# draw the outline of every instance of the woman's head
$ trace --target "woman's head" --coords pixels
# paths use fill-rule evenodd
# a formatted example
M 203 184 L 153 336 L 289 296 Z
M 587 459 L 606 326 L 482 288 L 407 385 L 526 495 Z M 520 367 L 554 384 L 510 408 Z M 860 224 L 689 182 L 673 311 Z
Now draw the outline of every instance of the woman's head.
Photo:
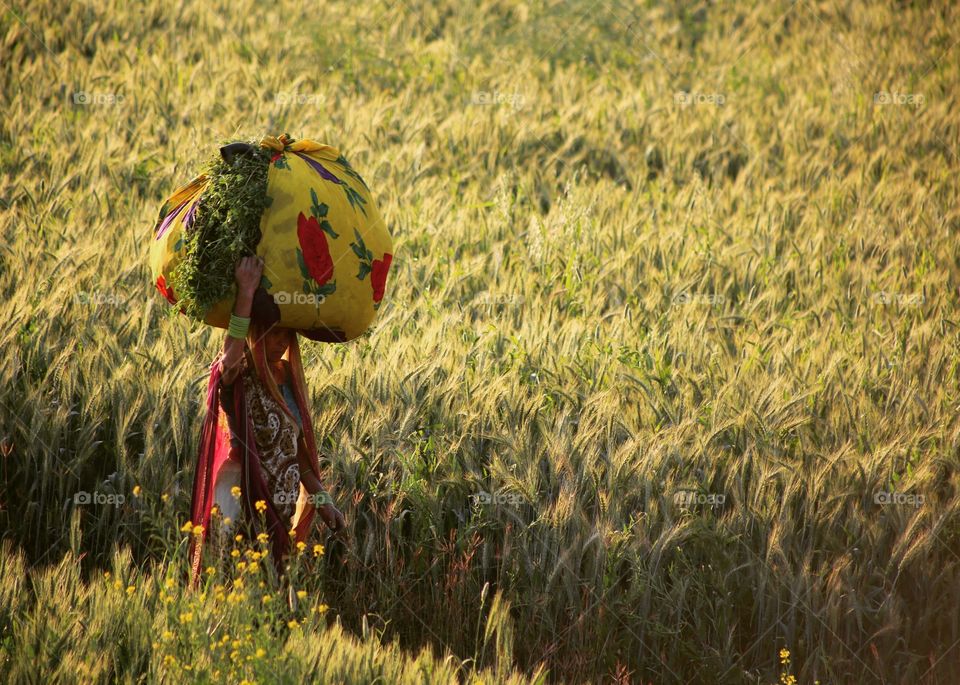
M 291 337 L 294 333 L 291 329 L 274 326 L 264 334 L 263 339 L 267 361 L 271 363 L 276 363 L 284 356 L 291 343 Z

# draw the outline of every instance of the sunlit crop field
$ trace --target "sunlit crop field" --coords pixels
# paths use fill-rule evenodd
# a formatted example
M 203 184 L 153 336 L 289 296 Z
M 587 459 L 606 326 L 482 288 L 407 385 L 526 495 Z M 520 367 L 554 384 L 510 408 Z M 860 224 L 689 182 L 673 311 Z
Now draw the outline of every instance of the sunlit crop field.
M 356 3 L 17 0 L 0 7 L 0 321 L 0 682 L 655 683 L 955 683 L 960 681 L 960 338 L 956 309 L 960 284 L 960 13 L 953 3 L 515 1 Z M 285 132 L 337 146 L 368 182 L 394 239 L 394 259 L 378 321 L 366 336 L 342 346 L 301 341 L 327 483 L 349 525 L 338 539 L 318 527 L 282 587 L 268 574 L 257 541 L 232 541 L 236 553 L 209 559 L 201 592 L 184 585 L 190 494 L 209 369 L 225 335 L 171 309 L 152 284 L 146 259 L 159 207 L 223 143 Z

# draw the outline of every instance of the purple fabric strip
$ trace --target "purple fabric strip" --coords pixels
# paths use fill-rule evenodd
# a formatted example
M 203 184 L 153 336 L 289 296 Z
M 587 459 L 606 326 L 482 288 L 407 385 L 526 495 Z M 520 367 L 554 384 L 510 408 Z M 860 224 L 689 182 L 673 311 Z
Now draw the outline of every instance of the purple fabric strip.
M 158 240 L 168 231 L 172 224 L 174 218 L 190 200 L 185 200 L 166 216 L 160 225 L 156 234 L 155 240 Z
M 325 179 L 338 184 L 343 184 L 343 182 L 324 167 L 318 162 L 309 156 L 299 152 L 294 152 L 294 154 L 301 158 L 309 164 Z

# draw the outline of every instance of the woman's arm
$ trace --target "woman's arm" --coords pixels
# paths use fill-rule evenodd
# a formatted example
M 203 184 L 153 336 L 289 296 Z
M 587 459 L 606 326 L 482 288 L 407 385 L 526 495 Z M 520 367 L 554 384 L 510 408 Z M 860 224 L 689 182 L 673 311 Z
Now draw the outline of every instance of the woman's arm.
M 256 256 L 247 256 L 240 260 L 235 269 L 235 277 L 237 285 L 237 295 L 235 301 L 233 313 L 239 317 L 249 317 L 252 307 L 253 295 L 260 282 L 263 269 L 263 258 Z M 225 385 L 232 385 L 239 372 L 247 341 L 227 335 L 225 338 L 223 352 L 221 358 L 222 375 L 221 382 Z
M 310 465 L 310 460 L 308 455 L 306 442 L 302 432 L 298 439 L 298 450 L 297 452 L 301 481 L 309 494 L 314 494 L 324 489 L 322 484 L 317 478 Z

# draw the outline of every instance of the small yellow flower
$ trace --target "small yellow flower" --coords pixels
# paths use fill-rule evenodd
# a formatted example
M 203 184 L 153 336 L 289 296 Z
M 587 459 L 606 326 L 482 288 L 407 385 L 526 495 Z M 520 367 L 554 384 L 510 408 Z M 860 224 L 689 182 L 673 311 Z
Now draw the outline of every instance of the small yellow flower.
M 134 497 L 139 497 L 141 494 L 142 490 L 140 486 L 139 485 L 135 485 L 132 490 Z
M 303 590 L 300 590 L 296 592 L 296 594 L 299 599 L 303 599 L 307 596 L 307 592 Z
M 241 561 L 237 563 L 237 569 L 242 571 L 246 568 L 247 564 L 247 562 L 243 561 Z
M 211 515 L 215 516 L 219 515 L 220 511 L 218 506 L 215 504 L 211 507 L 210 511 Z
M 169 641 L 173 639 L 174 635 L 170 630 L 165 630 L 162 634 L 162 640 L 165 641 Z
M 294 619 L 289 621 L 287 625 L 291 629 L 295 629 L 299 627 L 299 623 Z
M 262 599 L 263 604 L 264 603 L 267 603 L 271 601 L 272 599 L 273 598 L 269 595 L 264 595 Z
M 265 533 L 259 533 L 257 537 L 258 542 L 263 543 L 267 543 L 269 539 L 268 535 Z
M 242 542 L 243 538 L 242 534 L 237 534 L 235 537 L 235 541 L 238 542 Z
M 239 550 L 237 550 L 235 549 L 230 552 L 231 556 L 235 558 L 238 557 L 239 557 L 240 553 Z
M 213 575 L 215 572 L 215 568 L 212 566 L 206 567 L 206 571 L 207 575 Z
M 326 604 L 321 604 L 316 607 L 316 609 L 317 613 L 322 614 L 326 612 L 329 608 Z
M 166 503 L 168 501 L 169 497 L 170 496 L 166 493 L 165 493 L 161 495 L 161 498 L 162 502 Z
M 266 511 L 267 507 L 265 500 L 257 500 L 255 503 L 255 507 L 258 512 L 262 513 Z
M 785 664 L 789 662 L 790 652 L 786 648 L 782 648 L 779 653 L 779 658 L 780 656 L 781 663 Z
M 193 528 L 193 525 L 191 521 L 188 521 L 184 523 L 184 525 L 180 528 L 181 532 L 185 532 L 187 533 L 192 532 Z
M 313 556 L 317 557 L 321 556 L 324 552 L 324 546 L 321 544 L 315 544 L 313 550 Z
M 255 654 L 257 658 L 262 658 L 266 655 L 266 651 L 262 648 L 257 648 L 257 649 Z
M 232 523 L 232 519 L 229 517 L 224 517 L 223 522 L 224 526 L 230 526 Z
M 180 623 L 189 623 L 193 621 L 194 616 L 193 612 L 185 612 L 180 614 L 179 619 Z
M 248 571 L 250 573 L 255 573 L 259 570 L 259 566 L 257 562 L 252 562 L 249 564 Z
M 302 542 L 304 541 L 300 541 L 296 543 L 296 548 L 298 552 L 302 552 L 304 551 L 306 547 L 306 543 Z
M 110 571 L 105 571 L 104 574 L 104 578 L 106 579 L 108 579 L 112 576 L 111 575 Z
M 198 524 L 194 526 L 192 531 L 193 535 L 198 537 L 202 535 L 204 530 L 203 526 Z
M 126 588 L 126 593 L 129 595 L 133 595 L 136 590 L 135 586 L 131 585 Z
M 174 579 L 170 578 L 168 578 L 165 582 L 164 586 L 168 589 L 172 589 L 174 587 L 175 583 Z
M 232 496 L 236 499 L 240 499 L 241 495 L 241 490 L 239 486 L 233 486 L 230 491 Z

